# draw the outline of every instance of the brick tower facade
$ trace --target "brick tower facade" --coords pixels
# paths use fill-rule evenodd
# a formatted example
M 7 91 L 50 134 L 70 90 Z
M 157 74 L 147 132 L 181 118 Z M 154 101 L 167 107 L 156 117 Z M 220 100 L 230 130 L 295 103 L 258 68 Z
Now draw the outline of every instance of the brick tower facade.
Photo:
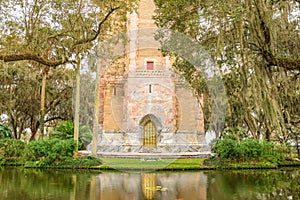
M 172 72 L 170 61 L 170 57 L 164 57 L 159 49 L 160 45 L 154 38 L 154 34 L 156 27 L 152 18 L 156 6 L 152 0 L 140 0 L 137 11 L 128 15 L 128 22 L 127 24 L 129 41 L 127 45 L 128 52 L 120 65 L 125 65 L 124 69 L 121 73 L 113 75 L 107 72 L 101 79 L 100 88 L 100 105 L 99 124 L 102 129 L 98 143 L 98 151 L 103 152 L 115 152 L 130 153 L 128 152 L 158 153 L 162 152 L 167 153 L 194 151 L 198 152 L 205 151 L 207 147 L 204 136 L 204 122 L 203 113 L 201 108 L 202 98 L 196 98 L 191 89 L 179 76 Z

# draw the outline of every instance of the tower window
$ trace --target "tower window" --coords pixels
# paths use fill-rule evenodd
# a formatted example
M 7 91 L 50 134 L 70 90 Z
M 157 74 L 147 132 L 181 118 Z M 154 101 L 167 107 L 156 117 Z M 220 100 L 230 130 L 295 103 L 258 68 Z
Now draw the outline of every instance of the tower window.
M 152 93 L 152 85 L 150 83 L 149 88 L 149 93 Z
M 154 61 L 147 61 L 146 65 L 146 69 L 149 70 L 154 70 Z
M 117 94 L 117 90 L 115 86 L 113 89 L 113 95 L 116 95 Z

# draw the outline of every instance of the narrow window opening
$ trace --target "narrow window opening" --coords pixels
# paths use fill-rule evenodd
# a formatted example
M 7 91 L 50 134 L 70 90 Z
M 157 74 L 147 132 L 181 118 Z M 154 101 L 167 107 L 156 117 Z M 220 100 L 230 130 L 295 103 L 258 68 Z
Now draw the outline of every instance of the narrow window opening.
M 154 70 L 154 61 L 147 61 L 146 65 L 146 69 L 149 70 Z
M 115 96 L 117 93 L 116 87 L 114 87 L 113 90 L 113 95 Z
M 152 85 L 150 83 L 149 88 L 149 93 L 152 93 Z

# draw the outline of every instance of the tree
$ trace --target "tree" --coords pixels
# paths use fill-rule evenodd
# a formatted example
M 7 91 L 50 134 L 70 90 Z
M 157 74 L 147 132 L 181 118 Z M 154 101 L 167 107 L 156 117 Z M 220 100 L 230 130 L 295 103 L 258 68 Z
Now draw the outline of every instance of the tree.
M 125 4 L 123 1 L 102 1 L 100 9 L 94 4 L 79 0 L 71 0 L 63 1 L 59 0 L 49 1 L 33 0 L 35 1 L 17 1 L 11 2 L 5 1 L 1 1 L 1 5 L 3 12 L 1 12 L 1 21 L 0 25 L 3 31 L 1 34 L 2 38 L 1 43 L 2 48 L 0 52 L 0 59 L 6 62 L 25 60 L 32 60 L 46 66 L 55 67 L 68 63 L 73 62 L 72 56 L 78 52 L 82 52 L 91 46 L 91 43 L 100 37 L 107 34 L 107 22 L 109 17 L 118 10 L 125 13 L 126 9 L 119 7 Z M 16 9 L 21 16 L 18 15 L 12 16 L 11 13 L 16 13 Z
M 298 134 L 300 125 L 298 104 L 300 100 L 300 83 L 299 78 L 300 62 L 299 55 L 300 43 L 299 22 L 300 18 L 299 11 L 299 1 L 269 1 L 251 0 L 247 1 L 237 0 L 219 1 L 215 0 L 197 1 L 171 1 L 155 0 L 157 7 L 155 19 L 158 25 L 184 33 L 193 38 L 209 52 L 221 71 L 227 94 L 228 104 L 227 108 L 226 127 L 246 127 L 249 132 L 255 138 L 275 139 L 284 142 Z M 178 65 L 174 65 L 184 73 L 189 74 L 192 69 L 190 65 Z
M 13 64 L 5 64 L 0 67 L 0 113 L 5 114 L 8 118 L 8 125 L 12 128 L 14 137 L 16 139 L 20 139 L 24 132 L 29 129 L 31 134 L 30 137 L 31 140 L 35 138 L 38 129 L 40 125 L 39 114 L 40 109 L 39 105 L 41 92 L 41 71 L 37 68 L 29 65 L 26 63 L 20 62 Z M 63 120 L 72 119 L 72 102 L 70 101 L 72 98 L 73 74 L 73 70 L 69 70 L 58 68 L 50 71 L 48 75 L 48 81 L 46 85 L 47 95 L 45 103 L 46 107 L 45 112 L 45 122 L 48 126 L 56 123 L 57 120 Z
M 1 1 L 0 5 L 3 12 L 0 13 L 0 26 L 2 30 L 0 44 L 0 60 L 5 62 L 24 61 L 29 61 L 31 66 L 40 67 L 42 71 L 42 91 L 40 105 L 41 113 L 39 125 L 43 126 L 44 120 L 44 109 L 46 77 L 49 71 L 49 67 L 53 68 L 62 66 L 68 63 L 74 64 L 77 62 L 74 58 L 81 54 L 87 53 L 90 48 L 99 40 L 105 39 L 110 32 L 115 27 L 108 23 L 113 21 L 108 18 L 120 19 L 115 23 L 120 23 L 135 2 L 134 0 L 124 1 L 117 0 L 109 1 L 94 2 L 79 0 L 69 0 L 65 1 L 57 0 L 47 1 L 36 0 L 32 1 L 16 1 L 12 2 L 6 1 Z M 17 13 L 15 16 L 10 13 Z

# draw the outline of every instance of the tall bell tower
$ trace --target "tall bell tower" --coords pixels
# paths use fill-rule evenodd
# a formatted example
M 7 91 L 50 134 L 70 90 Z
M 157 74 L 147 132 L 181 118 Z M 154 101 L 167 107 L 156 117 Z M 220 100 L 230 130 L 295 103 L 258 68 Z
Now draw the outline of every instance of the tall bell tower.
M 100 142 L 98 146 L 98 151 L 103 152 L 142 153 L 180 153 L 188 151 L 200 152 L 206 150 L 207 146 L 204 137 L 204 121 L 201 103 L 202 99 L 195 96 L 188 84 L 172 71 L 171 64 L 169 56 L 163 56 L 160 43 L 154 39 L 157 28 L 153 19 L 154 12 L 156 7 L 153 0 L 140 0 L 138 4 L 138 9 L 128 15 L 127 32 L 128 39 L 126 59 L 125 60 L 126 70 L 122 78 L 110 76 L 103 78 L 101 83 L 103 87 L 101 95 L 103 101 L 100 108 L 101 118 L 100 124 L 102 123 L 103 131 Z

